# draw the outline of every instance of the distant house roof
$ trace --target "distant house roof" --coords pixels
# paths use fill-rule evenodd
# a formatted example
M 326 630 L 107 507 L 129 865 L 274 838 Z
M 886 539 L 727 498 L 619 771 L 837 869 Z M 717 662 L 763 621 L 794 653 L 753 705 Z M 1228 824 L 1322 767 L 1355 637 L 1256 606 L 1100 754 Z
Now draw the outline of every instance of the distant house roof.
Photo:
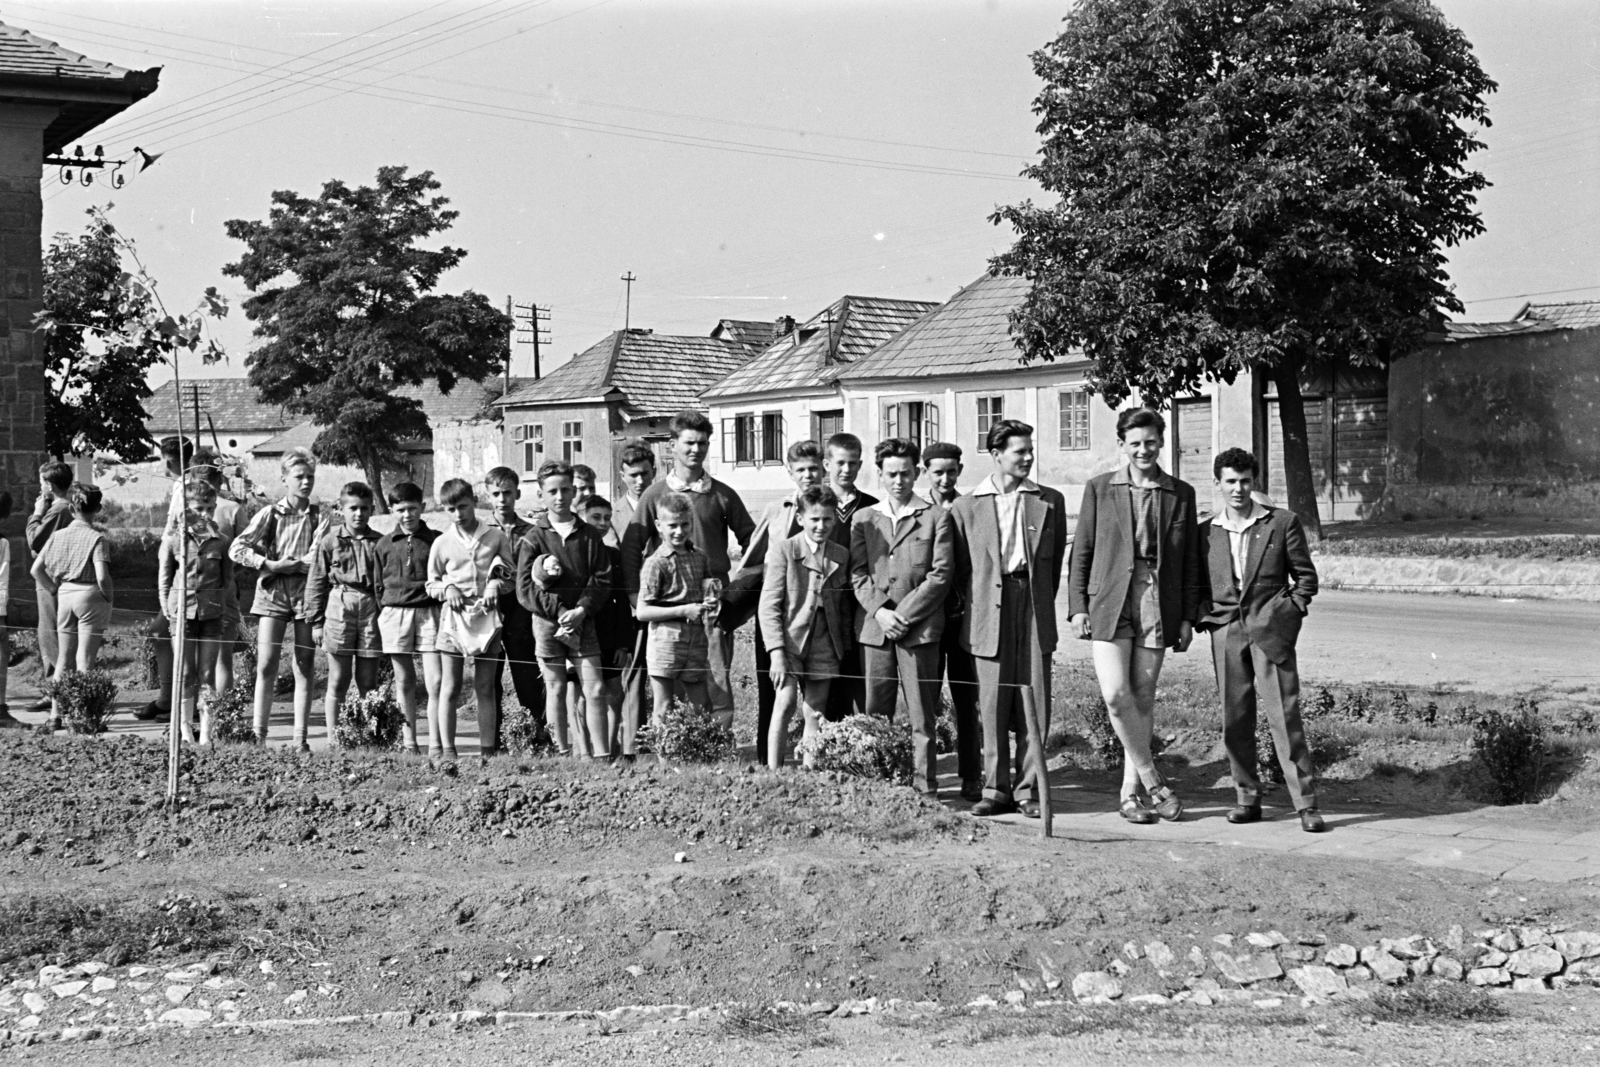
M 708 400 L 794 389 L 818 388 L 830 385 L 844 370 L 936 308 L 938 303 L 871 297 L 845 296 L 822 310 L 791 333 L 779 338 L 753 359 L 700 394 Z
M 1527 303 L 1509 321 L 1480 323 L 1464 322 L 1446 322 L 1443 339 L 1448 342 L 1462 341 L 1488 337 L 1551 332 L 1572 329 L 1586 329 L 1600 327 L 1600 300 L 1553 303 Z
M 253 386 L 245 378 L 186 379 L 185 386 L 202 386 L 202 430 L 207 413 L 219 432 L 280 432 L 295 424 L 299 416 L 292 415 L 278 405 L 260 403 Z M 163 384 L 144 404 L 147 415 L 146 428 L 154 436 L 176 433 L 178 426 L 174 387 L 170 381 Z M 186 432 L 194 432 L 192 409 L 185 404 L 182 417 Z
M 755 349 L 763 348 L 775 340 L 781 330 L 780 325 L 774 322 L 727 319 L 722 319 L 711 333 L 712 337 L 748 345 Z
M 295 425 L 284 432 L 249 449 L 251 455 L 262 458 L 278 457 L 293 448 L 311 449 L 322 428 L 308 420 Z M 402 441 L 399 445 L 400 451 L 415 453 L 432 453 L 431 441 Z
M 0 22 L 0 95 L 15 99 L 47 101 L 60 105 L 60 113 L 44 130 L 44 151 L 48 155 L 60 150 L 157 89 L 161 68 L 138 71 L 91 59 L 17 27 Z
M 697 394 L 706 382 L 721 379 L 751 358 L 754 346 L 722 338 L 656 334 L 637 328 L 610 334 L 539 381 L 524 379 L 499 402 L 504 406 L 523 407 L 609 398 L 619 399 L 638 417 L 667 417 L 687 408 L 698 408 Z
M 907 378 L 956 373 L 980 373 L 1019 369 L 1021 355 L 1011 335 L 1009 316 L 1030 291 L 1031 283 L 1024 278 L 986 274 L 957 292 L 951 299 L 840 373 L 842 379 Z
M 429 381 L 418 387 L 405 386 L 395 390 L 395 395 L 410 397 L 420 400 L 431 426 L 496 419 L 497 415 L 495 407 L 504 391 L 504 379 L 493 377 L 481 382 L 458 380 L 449 394 L 442 393 L 436 381 Z M 528 379 L 515 378 L 513 388 L 523 381 Z

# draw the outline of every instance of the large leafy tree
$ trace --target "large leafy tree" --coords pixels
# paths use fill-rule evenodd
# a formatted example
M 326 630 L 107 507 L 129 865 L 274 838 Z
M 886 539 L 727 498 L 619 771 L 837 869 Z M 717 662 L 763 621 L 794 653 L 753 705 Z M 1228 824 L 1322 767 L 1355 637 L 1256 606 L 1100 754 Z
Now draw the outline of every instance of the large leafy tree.
M 374 186 L 352 187 L 330 180 L 314 200 L 290 191 L 274 191 L 267 221 L 229 220 L 226 233 L 249 246 L 239 261 L 223 268 L 253 291 L 242 305 L 263 342 L 247 358 L 249 378 L 263 400 L 310 417 L 321 430 L 313 447 L 321 459 L 358 465 L 376 490 L 383 470 L 400 465 L 400 443 L 431 436 L 420 402 L 394 394 L 394 388 L 433 380 L 448 394 L 460 379 L 480 381 L 503 368 L 511 322 L 480 293 L 434 294 L 441 275 L 461 262 L 467 252 L 447 245 L 432 251 L 417 245 L 452 225 L 456 217 L 429 170 L 409 177 L 404 166 L 380 168 Z
M 1043 140 L 1041 158 L 1027 173 L 1060 199 L 1046 207 L 1027 202 L 996 211 L 1018 234 L 1013 248 L 994 260 L 994 268 L 1032 280 L 1031 294 L 1012 316 L 1012 331 L 1027 359 L 1054 359 L 1080 347 L 1093 361 L 1092 384 L 1114 405 L 1136 391 L 1158 406 L 1210 379 L 1231 381 L 1248 368 L 1278 385 L 1289 506 L 1318 531 L 1301 384 L 1304 375 L 1338 366 L 1381 366 L 1409 350 L 1461 304 L 1449 288 L 1443 249 L 1482 231 L 1474 196 L 1487 182 L 1465 164 L 1488 120 L 1484 97 L 1494 89 L 1463 36 L 1425 0 L 1080 0 L 1056 39 L 1032 57 L 1045 87 L 1034 103 Z

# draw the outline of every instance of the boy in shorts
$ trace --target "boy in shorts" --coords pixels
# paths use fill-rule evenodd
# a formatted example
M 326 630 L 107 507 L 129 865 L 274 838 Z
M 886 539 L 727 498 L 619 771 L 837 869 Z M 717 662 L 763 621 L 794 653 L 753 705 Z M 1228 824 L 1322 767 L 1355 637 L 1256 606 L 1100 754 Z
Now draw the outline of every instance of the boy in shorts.
M 314 626 L 322 624 L 324 651 L 328 654 L 329 674 L 325 695 L 325 726 L 330 748 L 334 746 L 338 709 L 348 693 L 353 677 L 359 693 L 363 695 L 375 688 L 382 651 L 378 625 L 379 583 L 374 550 L 380 536 L 369 526 L 374 507 L 374 491 L 363 482 L 349 482 L 341 490 L 339 512 L 342 525 L 325 533 L 316 545 L 306 588 L 305 614 Z
M 183 628 L 184 685 L 179 728 L 185 740 L 194 741 L 191 731 L 202 682 L 213 682 L 223 642 L 234 567 L 227 555 L 228 542 L 213 519 L 218 491 L 201 472 L 191 472 L 184 485 L 186 508 L 180 528 L 171 532 L 171 551 L 163 552 L 159 581 L 160 600 L 173 632 L 173 652 L 176 657 L 180 621 Z M 209 707 L 199 712 L 199 744 L 206 745 L 212 741 L 212 721 Z M 184 589 L 180 590 L 177 575 L 180 568 L 186 570 Z
M 379 629 L 383 653 L 388 656 L 394 669 L 396 697 L 402 711 L 402 743 L 407 754 L 419 753 L 416 731 L 417 689 L 416 655 L 422 656 L 426 719 L 432 739 L 440 738 L 437 715 L 441 668 L 437 645 L 439 606 L 426 592 L 427 565 L 431 546 L 440 534 L 421 520 L 425 493 L 413 482 L 401 482 L 390 488 L 387 497 L 398 523 L 392 533 L 381 537 L 373 548 L 380 594 Z
M 788 720 L 798 702 L 804 715 L 804 738 L 812 739 L 827 708 L 830 686 L 852 644 L 850 552 L 832 538 L 838 518 L 839 499 L 830 487 L 820 484 L 800 491 L 796 504 L 801 531 L 791 537 L 774 540 L 767 554 L 758 616 L 763 638 L 771 658 L 770 674 L 777 694 L 767 742 L 768 765 L 775 770 L 783 765 Z
M 546 686 L 546 718 L 562 748 L 567 725 L 567 666 L 570 661 L 578 670 L 583 692 L 584 717 L 573 716 L 571 743 L 576 755 L 608 758 L 610 749 L 596 618 L 613 591 L 613 564 L 600 532 L 582 521 L 572 510 L 575 493 L 572 468 L 563 461 L 546 461 L 536 474 L 545 511 L 534 516 L 518 559 L 518 597 L 530 612 L 537 653 Z
M 280 466 L 287 492 L 283 499 L 258 513 L 230 546 L 229 555 L 234 564 L 260 571 L 251 612 L 259 618 L 254 710 L 254 724 L 258 741 L 266 742 L 283 641 L 292 624 L 293 637 L 294 709 L 293 747 L 309 752 L 307 740 L 315 650 L 313 628 L 304 610 L 305 585 L 312 552 L 328 525 L 320 507 L 309 500 L 315 481 L 316 460 L 307 449 L 293 447 L 284 453 Z
M 710 710 L 706 675 L 710 668 L 708 631 L 721 593 L 713 588 L 707 556 L 690 543 L 689 532 L 692 519 L 692 503 L 682 493 L 670 492 L 656 499 L 656 528 L 661 544 L 642 564 L 636 615 L 639 622 L 649 624 L 647 665 L 656 715 L 662 714 L 678 691 L 691 706 Z
M 627 594 L 617 581 L 595 619 L 599 643 L 601 668 L 607 707 L 607 739 L 611 751 L 620 753 L 630 763 L 636 753 L 637 722 L 623 717 L 624 703 L 623 683 L 625 670 L 631 662 L 635 640 L 635 626 Z M 620 579 L 622 563 L 620 544 L 612 525 L 612 505 L 605 497 L 591 496 L 583 505 L 581 516 L 588 526 L 600 532 L 612 565 L 613 577 Z
M 513 548 L 503 531 L 480 522 L 476 515 L 477 498 L 471 484 L 460 478 L 447 480 L 440 489 L 440 501 L 453 523 L 433 541 L 429 556 L 426 589 L 429 596 L 442 602 L 437 642 L 441 665 L 440 693 L 437 701 L 439 730 L 429 749 L 448 763 L 456 760 L 456 701 L 461 688 L 466 658 L 473 658 L 473 687 L 476 703 L 481 756 L 495 756 L 499 713 L 495 682 L 503 652 L 497 603 L 508 583 L 514 581 Z
M 520 603 L 515 586 L 508 584 L 498 600 L 502 621 L 502 639 L 504 655 L 518 702 L 531 713 L 540 733 L 546 732 L 544 722 L 546 698 L 535 646 L 530 612 Z M 521 480 L 517 472 L 506 466 L 496 466 L 484 475 L 484 487 L 491 511 L 485 525 L 500 528 L 512 545 L 515 564 L 519 563 L 525 544 L 524 539 L 532 525 L 515 510 L 521 495 Z M 497 704 L 503 708 L 504 674 L 503 670 L 496 678 Z M 492 740 L 498 748 L 499 737 Z
M 108 548 L 104 535 L 93 525 L 102 507 L 102 492 L 93 485 L 73 482 L 67 494 L 71 522 L 51 536 L 34 563 L 32 574 L 38 586 L 48 591 L 56 605 L 55 627 L 60 639 L 54 678 L 74 668 L 81 672 L 93 670 L 112 614 L 113 589 Z M 49 723 L 52 729 L 61 728 L 60 702 L 53 702 Z

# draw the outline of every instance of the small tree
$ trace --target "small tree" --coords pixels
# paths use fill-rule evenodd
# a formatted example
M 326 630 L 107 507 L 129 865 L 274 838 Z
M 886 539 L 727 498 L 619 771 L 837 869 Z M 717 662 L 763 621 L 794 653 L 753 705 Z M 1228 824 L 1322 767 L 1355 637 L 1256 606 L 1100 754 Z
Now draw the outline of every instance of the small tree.
M 109 206 L 87 210 L 92 222 L 81 237 L 57 236 L 44 260 L 44 307 L 34 321 L 45 337 L 46 415 L 47 450 L 55 455 L 113 452 L 127 463 L 149 459 L 152 442 L 145 428 L 147 413 L 142 403 L 152 395 L 146 376 L 157 364 L 172 362 L 180 351 L 199 352 L 207 364 L 222 359 L 222 349 L 204 333 L 203 318 L 225 316 L 228 307 L 213 287 L 208 289 L 194 313 L 172 317 L 165 309 L 132 241 L 117 231 L 108 217 Z M 124 258 L 135 268 L 125 270 Z
M 404 166 L 379 169 L 375 186 L 351 188 L 338 180 L 327 182 L 316 200 L 288 191 L 274 192 L 268 221 L 229 220 L 226 233 L 249 246 L 239 261 L 225 267 L 225 273 L 242 279 L 253 295 L 242 304 L 263 344 L 248 356 L 249 378 L 263 400 L 309 416 L 321 429 L 313 448 L 325 460 L 359 465 L 374 488 L 380 487 L 382 470 L 399 465 L 401 442 L 431 436 L 420 402 L 393 394 L 394 388 L 433 380 L 448 394 L 459 379 L 480 381 L 503 368 L 511 321 L 481 294 L 431 295 L 443 273 L 460 263 L 466 251 L 447 246 L 431 251 L 416 244 L 450 227 L 459 213 L 445 209 L 447 198 L 427 195 L 441 187 L 427 171 L 408 177 Z
M 1018 233 L 1014 248 L 993 260 L 995 270 L 1031 279 L 1031 294 L 1011 318 L 1024 359 L 1055 359 L 1079 347 L 1093 360 L 1092 385 L 1115 405 L 1135 391 L 1159 406 L 1210 378 L 1230 382 L 1247 369 L 1270 377 L 1278 386 L 1289 506 L 1319 532 L 1300 382 L 1304 372 L 1388 364 L 1441 324 L 1442 312 L 1463 310 L 1448 286 L 1442 249 L 1482 231 L 1474 194 L 1487 183 L 1464 162 L 1480 144 L 1470 125 L 1489 125 L 1483 97 L 1494 89 L 1465 40 L 1426 0 L 1080 0 L 1058 38 L 1032 57 L 1045 88 L 1035 102 L 1043 158 L 1026 172 L 1060 200 L 1047 208 L 1026 202 L 995 213 Z

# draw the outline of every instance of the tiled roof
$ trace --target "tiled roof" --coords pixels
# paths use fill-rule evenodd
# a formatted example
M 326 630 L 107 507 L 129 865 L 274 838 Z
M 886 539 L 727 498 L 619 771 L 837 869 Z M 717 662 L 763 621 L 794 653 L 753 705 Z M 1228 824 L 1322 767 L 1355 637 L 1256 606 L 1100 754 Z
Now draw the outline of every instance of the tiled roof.
M 844 296 L 802 324 L 796 332 L 778 339 L 751 361 L 700 394 L 705 400 L 827 386 L 850 366 L 936 308 L 938 303 L 872 297 Z
M 276 432 L 294 425 L 298 417 L 287 412 L 277 405 L 264 404 L 258 401 L 254 387 L 244 378 L 187 379 L 183 384 L 203 386 L 202 421 L 207 414 L 220 432 Z M 154 395 L 144 402 L 147 428 L 152 434 L 177 432 L 177 423 L 173 384 L 169 381 L 154 391 Z M 192 433 L 192 409 L 186 404 L 183 414 L 185 426 Z
M 1600 301 L 1592 300 L 1556 303 L 1529 303 L 1517 314 L 1516 319 L 1534 319 L 1555 324 L 1561 328 L 1584 329 L 1600 326 Z
M 1026 296 L 1032 284 L 1024 278 L 986 274 L 956 293 L 950 300 L 841 373 L 841 379 L 902 378 L 955 373 L 981 373 L 1020 368 L 1020 354 L 1009 332 L 1009 314 Z
M 3 95 L 38 100 L 51 99 L 52 92 L 67 92 L 58 115 L 44 131 L 45 153 L 54 153 L 157 89 L 160 67 L 140 72 L 92 59 L 17 27 L 0 23 L 0 86 L 6 90 Z
M 624 403 L 643 417 L 665 417 L 687 408 L 699 408 L 696 396 L 705 383 L 723 378 L 749 359 L 754 350 L 750 346 L 719 338 L 657 334 L 637 329 L 612 333 L 539 381 L 522 380 L 501 402 L 512 407 L 575 401 L 617 393 Z
M 311 449 L 322 428 L 308 420 L 292 427 L 280 434 L 248 450 L 251 455 L 262 457 L 280 456 L 291 448 Z M 427 453 L 432 451 L 431 440 L 408 440 L 400 442 L 399 448 L 402 452 Z
M 712 331 L 712 337 L 748 345 L 757 350 L 765 347 L 775 339 L 779 331 L 779 325 L 773 322 L 726 319 L 722 319 Z
M 395 394 L 420 400 L 431 426 L 494 419 L 496 415 L 495 407 L 504 389 L 504 380 L 500 377 L 492 377 L 482 382 L 458 380 L 449 394 L 444 394 L 433 380 L 419 387 L 406 386 L 395 390 Z M 528 379 L 513 378 L 513 390 L 521 382 Z
M 1517 321 L 1477 323 L 1471 322 L 1445 322 L 1443 340 L 1451 342 L 1471 340 L 1487 337 L 1550 332 L 1564 328 L 1555 324 L 1535 319 Z M 1438 340 L 1437 335 L 1429 334 L 1429 340 Z

